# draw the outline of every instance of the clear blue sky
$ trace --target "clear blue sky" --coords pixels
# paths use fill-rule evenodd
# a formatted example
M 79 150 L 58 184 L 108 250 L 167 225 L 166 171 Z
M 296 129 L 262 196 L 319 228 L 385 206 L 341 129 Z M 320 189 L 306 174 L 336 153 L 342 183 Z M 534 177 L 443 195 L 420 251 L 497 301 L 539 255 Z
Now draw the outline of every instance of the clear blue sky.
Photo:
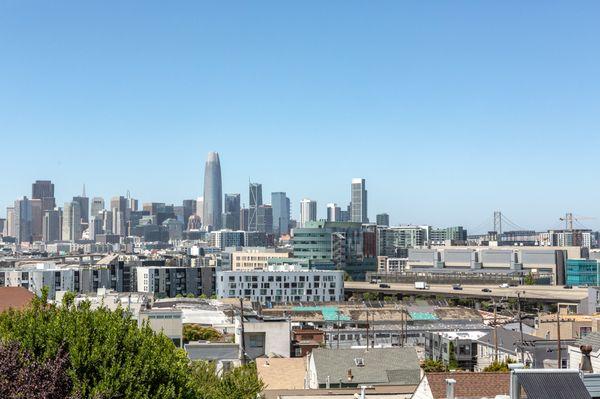
M 381 1 L 223 2 L 105 1 L 99 2 L 25 1 L 8 0 L 0 3 L 0 145 L 3 170 L 0 191 L 0 216 L 15 198 L 30 192 L 33 179 L 53 179 L 59 203 L 80 192 L 84 182 L 89 196 L 124 195 L 127 189 L 142 201 L 178 202 L 201 195 L 204 161 L 208 151 L 220 152 L 225 192 L 240 192 L 246 204 L 248 178 L 262 183 L 267 198 L 271 191 L 288 191 L 296 216 L 302 196 L 317 200 L 321 217 L 327 202 L 348 203 L 352 177 L 366 177 L 369 194 L 369 217 L 386 210 L 394 223 L 479 226 L 498 208 L 519 225 L 541 229 L 559 226 L 558 217 L 566 211 L 600 218 L 598 174 L 600 134 L 600 2 L 571 2 Z M 600 227 L 600 220 L 584 222 L 585 226 Z

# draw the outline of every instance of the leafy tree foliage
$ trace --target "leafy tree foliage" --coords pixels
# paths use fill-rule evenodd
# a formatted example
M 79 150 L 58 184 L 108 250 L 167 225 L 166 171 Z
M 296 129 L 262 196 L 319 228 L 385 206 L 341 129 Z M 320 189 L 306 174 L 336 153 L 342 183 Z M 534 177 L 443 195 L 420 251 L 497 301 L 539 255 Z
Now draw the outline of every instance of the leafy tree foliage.
M 362 296 L 363 300 L 372 301 L 378 300 L 379 297 L 377 293 L 371 292 L 365 292 L 367 293 L 363 293 Z
M 533 285 L 535 284 L 535 280 L 533 275 L 530 271 L 525 277 L 524 280 L 524 284 L 527 285 Z
M 240 367 L 221 373 L 216 373 L 215 363 L 199 362 L 194 362 L 191 367 L 192 369 L 191 375 L 197 389 L 202 391 L 207 399 L 222 399 L 226 398 L 247 399 L 257 399 L 257 393 L 262 391 L 265 387 L 263 383 L 257 376 L 255 364 L 251 364 Z
M 455 344 L 451 341 L 449 344 L 449 353 L 448 368 L 451 370 L 457 370 L 458 368 L 458 362 L 456 356 L 455 348 Z
M 71 382 L 68 374 L 69 358 L 65 350 L 61 348 L 55 358 L 44 361 L 36 361 L 28 351 L 22 351 L 18 342 L 10 342 L 5 344 L 0 344 L 0 390 L 0 397 L 8 399 L 26 398 L 33 399 L 55 399 L 76 398 L 70 395 L 71 389 Z
M 508 358 L 506 361 L 502 362 L 492 362 L 491 364 L 484 368 L 483 372 L 508 372 L 509 370 L 509 364 L 515 363 L 515 360 Z
M 204 327 L 197 324 L 186 324 L 183 328 L 183 336 L 184 342 L 197 341 L 201 340 L 204 341 L 217 341 L 222 338 L 222 334 L 213 328 L 209 327 Z
M 448 367 L 440 360 L 439 360 L 428 359 L 423 362 L 422 367 L 423 371 L 428 372 L 444 372 L 448 371 Z
M 125 310 L 92 309 L 89 302 L 74 306 L 68 296 L 63 306 L 48 305 L 43 298 L 35 299 L 30 307 L 21 311 L 11 310 L 0 314 L 0 342 L 12 355 L 3 356 L 0 365 L 10 367 L 10 373 L 0 369 L 0 385 L 5 386 L 3 377 L 17 382 L 26 379 L 37 386 L 50 387 L 56 386 L 56 392 L 67 393 L 74 398 L 106 399 L 111 398 L 154 399 L 186 399 L 255 398 L 263 387 L 251 366 L 231 371 L 218 376 L 212 366 L 191 365 L 183 351 L 175 347 L 165 335 L 154 333 L 147 324 L 140 327 Z M 37 398 L 34 387 L 30 387 L 28 393 L 14 398 Z M 64 370 L 68 378 L 67 386 L 63 377 L 60 370 Z M 0 398 L 13 398 L 0 390 Z M 45 395 L 45 399 L 63 398 L 67 397 Z M 15 351 L 14 343 L 18 343 L 18 356 Z M 14 359 L 7 364 L 3 359 Z

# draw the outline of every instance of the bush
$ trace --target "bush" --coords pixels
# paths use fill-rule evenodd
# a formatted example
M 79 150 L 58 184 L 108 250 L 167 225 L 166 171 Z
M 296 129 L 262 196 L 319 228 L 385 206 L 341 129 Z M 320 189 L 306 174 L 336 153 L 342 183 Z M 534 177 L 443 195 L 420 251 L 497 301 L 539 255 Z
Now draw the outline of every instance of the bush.
M 439 360 L 428 359 L 423 362 L 422 366 L 421 366 L 424 372 L 444 372 L 448 371 L 448 367 L 440 360 Z
M 509 364 L 515 363 L 515 360 L 508 358 L 506 361 L 502 362 L 492 362 L 489 366 L 485 367 L 483 371 L 486 372 L 507 372 L 511 369 L 509 369 Z
M 222 334 L 213 328 L 209 327 L 204 327 L 197 324 L 187 324 L 183 326 L 183 338 L 184 342 L 197 341 L 217 341 L 222 338 Z

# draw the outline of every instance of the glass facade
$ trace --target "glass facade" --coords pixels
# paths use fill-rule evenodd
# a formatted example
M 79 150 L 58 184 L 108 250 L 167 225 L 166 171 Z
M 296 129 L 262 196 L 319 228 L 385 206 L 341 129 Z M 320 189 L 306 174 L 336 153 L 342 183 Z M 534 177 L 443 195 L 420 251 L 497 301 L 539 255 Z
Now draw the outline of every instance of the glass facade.
M 566 284 L 571 285 L 583 285 L 598 286 L 600 279 L 600 268 L 597 260 L 589 259 L 568 259 L 566 265 Z

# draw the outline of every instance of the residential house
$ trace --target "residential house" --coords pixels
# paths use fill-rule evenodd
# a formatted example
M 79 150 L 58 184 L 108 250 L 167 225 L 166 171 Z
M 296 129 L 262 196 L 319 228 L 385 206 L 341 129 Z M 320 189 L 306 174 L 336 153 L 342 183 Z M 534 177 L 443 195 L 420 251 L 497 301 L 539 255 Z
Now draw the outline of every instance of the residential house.
M 315 348 L 308 357 L 307 387 L 311 389 L 328 388 L 360 387 L 361 385 L 376 386 L 384 385 L 389 386 L 398 386 L 417 385 L 421 377 L 421 371 L 415 348 L 411 347 L 397 347 L 393 348 L 347 349 L 337 349 Z
M 453 372 L 436 372 L 425 374 L 411 399 L 445 399 L 450 397 L 448 393 L 453 392 L 454 398 L 467 399 L 494 398 L 500 395 L 508 395 L 510 387 L 510 378 L 509 373 Z

